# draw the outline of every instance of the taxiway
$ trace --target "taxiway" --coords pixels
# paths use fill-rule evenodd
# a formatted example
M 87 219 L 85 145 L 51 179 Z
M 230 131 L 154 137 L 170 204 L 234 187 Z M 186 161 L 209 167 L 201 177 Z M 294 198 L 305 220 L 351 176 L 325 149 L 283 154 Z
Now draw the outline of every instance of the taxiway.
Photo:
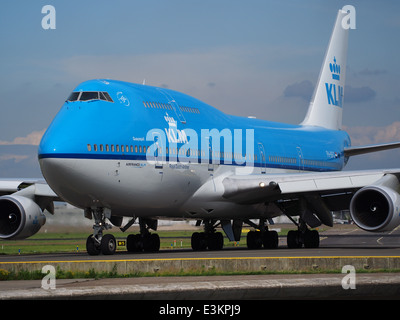
M 97 260 L 130 260 L 134 259 L 145 260 L 180 259 L 251 258 L 259 257 L 264 258 L 269 257 L 273 258 L 302 257 L 356 257 L 366 256 L 371 257 L 396 256 L 400 256 L 400 227 L 388 233 L 372 233 L 364 231 L 352 225 L 345 225 L 332 228 L 320 233 L 320 247 L 313 249 L 306 248 L 296 249 L 288 249 L 286 245 L 286 237 L 279 237 L 279 249 L 267 250 L 263 249 L 255 250 L 249 250 L 243 247 L 232 247 L 217 251 L 205 251 L 195 252 L 190 249 L 165 249 L 155 253 L 128 253 L 124 251 L 117 251 L 115 255 L 109 256 L 102 255 L 96 256 L 89 256 L 86 252 L 72 253 L 43 254 L 37 255 L 32 254 L 24 255 L 4 255 L 0 256 L 0 263 L 9 262 L 40 261 L 74 261 Z

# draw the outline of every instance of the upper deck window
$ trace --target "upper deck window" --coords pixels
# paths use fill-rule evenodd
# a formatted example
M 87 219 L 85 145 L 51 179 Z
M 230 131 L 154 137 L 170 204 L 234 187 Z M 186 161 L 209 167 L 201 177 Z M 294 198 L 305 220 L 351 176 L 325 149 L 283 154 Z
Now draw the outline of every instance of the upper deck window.
M 85 91 L 81 92 L 72 92 L 70 96 L 69 96 L 67 100 L 68 102 L 79 101 L 87 101 L 98 100 L 102 100 L 110 102 L 114 102 L 108 93 L 109 92 L 102 92 L 88 91 Z

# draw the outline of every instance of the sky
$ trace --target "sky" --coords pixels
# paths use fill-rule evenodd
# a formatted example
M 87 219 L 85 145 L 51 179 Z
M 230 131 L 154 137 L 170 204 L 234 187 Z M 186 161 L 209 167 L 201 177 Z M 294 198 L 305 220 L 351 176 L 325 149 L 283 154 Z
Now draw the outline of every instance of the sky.
M 0 177 L 16 176 L 35 177 L 39 174 L 35 151 L 43 133 L 70 93 L 80 82 L 95 78 L 107 78 L 165 87 L 189 94 L 227 113 L 242 116 L 255 116 L 261 119 L 297 124 L 301 122 L 305 116 L 338 10 L 345 5 L 353 5 L 356 10 L 356 29 L 350 31 L 343 123 L 355 146 L 400 140 L 400 54 L 400 1 L 378 1 L 266 0 L 146 0 L 86 1 L 36 0 L 3 0 L 0 15 L 0 111 Z M 400 150 L 351 158 L 347 169 L 400 167 Z M 47 16 L 41 10 L 46 4 L 55 7 L 55 29 L 43 29 L 41 20 Z

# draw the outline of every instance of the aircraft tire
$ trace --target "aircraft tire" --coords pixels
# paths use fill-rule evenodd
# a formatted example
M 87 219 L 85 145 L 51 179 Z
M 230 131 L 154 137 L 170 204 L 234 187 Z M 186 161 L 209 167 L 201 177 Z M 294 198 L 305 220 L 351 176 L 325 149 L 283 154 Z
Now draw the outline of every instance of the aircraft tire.
M 263 237 L 263 244 L 265 249 L 274 249 L 278 248 L 279 240 L 278 233 L 275 231 L 265 231 Z
M 138 252 L 142 251 L 142 248 L 140 234 L 129 234 L 127 238 L 127 243 L 126 247 L 128 252 Z
M 215 232 L 217 233 L 212 233 L 208 234 L 207 243 L 208 249 L 211 250 L 222 250 L 224 242 L 223 236 L 221 232 Z
M 304 244 L 305 248 L 318 248 L 320 239 L 319 238 L 319 232 L 316 230 L 307 230 L 304 235 Z
M 301 248 L 302 246 L 302 244 L 299 238 L 299 233 L 301 233 L 297 230 L 290 230 L 287 235 L 287 244 L 288 248 L 292 249 L 295 248 Z
M 194 251 L 202 251 L 207 249 L 207 241 L 206 236 L 204 232 L 198 233 L 200 232 L 195 232 L 192 234 L 191 241 L 191 246 Z
M 261 232 L 259 231 L 249 231 L 247 235 L 247 245 L 248 249 L 259 249 L 261 248 L 263 243 L 262 240 Z
M 116 249 L 116 241 L 114 236 L 110 234 L 107 234 L 102 237 L 100 248 L 101 246 L 101 251 L 103 255 L 112 255 L 115 253 Z
M 160 247 L 160 239 L 158 235 L 159 234 L 151 234 L 146 236 L 142 239 L 143 243 L 143 251 L 148 252 L 155 252 L 159 251 Z
M 93 235 L 91 235 L 87 238 L 86 245 L 86 249 L 88 254 L 92 256 L 99 255 L 101 251 L 101 250 L 100 246 L 96 246 L 95 243 L 95 239 L 94 241 Z

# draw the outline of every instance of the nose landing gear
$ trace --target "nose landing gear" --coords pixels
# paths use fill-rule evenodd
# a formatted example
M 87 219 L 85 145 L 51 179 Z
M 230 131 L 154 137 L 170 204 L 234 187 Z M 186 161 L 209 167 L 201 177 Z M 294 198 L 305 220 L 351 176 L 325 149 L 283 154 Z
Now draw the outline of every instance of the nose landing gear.
M 107 234 L 103 236 L 103 230 L 111 229 L 111 225 L 105 222 L 106 216 L 103 208 L 96 208 L 90 212 L 94 218 L 95 222 L 93 229 L 93 234 L 88 237 L 86 243 L 86 248 L 89 255 L 98 255 L 101 253 L 105 255 L 111 255 L 115 253 L 117 247 L 115 238 L 112 234 Z M 87 209 L 85 213 L 87 213 Z

